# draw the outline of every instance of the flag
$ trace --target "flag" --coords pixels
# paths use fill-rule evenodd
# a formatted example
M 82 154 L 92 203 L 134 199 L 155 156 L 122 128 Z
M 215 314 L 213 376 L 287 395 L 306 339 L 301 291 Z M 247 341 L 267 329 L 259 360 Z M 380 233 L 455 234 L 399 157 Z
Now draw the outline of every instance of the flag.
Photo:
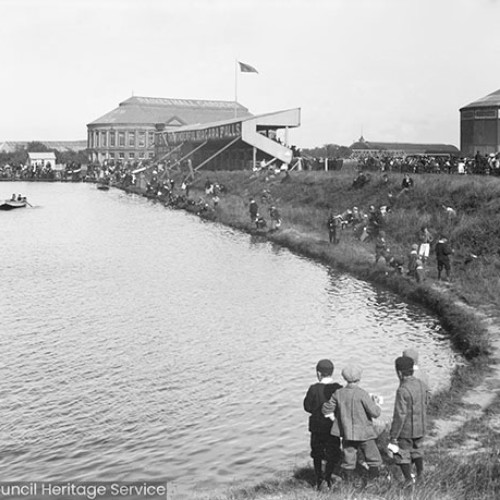
M 258 73 L 258 71 L 252 66 L 248 64 L 243 63 L 238 61 L 238 63 L 240 66 L 240 71 L 243 72 L 253 72 Z

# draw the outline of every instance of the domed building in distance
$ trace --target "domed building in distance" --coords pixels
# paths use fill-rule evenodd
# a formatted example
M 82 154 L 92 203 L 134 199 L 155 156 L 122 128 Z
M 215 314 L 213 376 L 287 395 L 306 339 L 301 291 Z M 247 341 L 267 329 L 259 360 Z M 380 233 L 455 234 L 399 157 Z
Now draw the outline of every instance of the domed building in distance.
M 460 137 L 462 154 L 469 156 L 473 156 L 478 152 L 482 154 L 490 154 L 500 152 L 500 89 L 465 106 L 460 109 Z

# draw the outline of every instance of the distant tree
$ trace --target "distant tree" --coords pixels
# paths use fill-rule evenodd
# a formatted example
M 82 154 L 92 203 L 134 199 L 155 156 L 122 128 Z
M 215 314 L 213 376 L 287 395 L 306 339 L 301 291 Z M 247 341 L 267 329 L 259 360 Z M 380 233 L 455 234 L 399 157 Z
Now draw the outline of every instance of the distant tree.
M 26 148 L 22 147 L 17 147 L 15 151 L 7 153 L 7 152 L 0 153 L 0 165 L 4 165 L 8 164 L 11 165 L 15 165 L 26 164 L 28 157 Z
M 44 144 L 42 142 L 36 141 L 32 141 L 27 144 L 26 149 L 29 152 L 49 152 L 53 151 Z
M 65 151 L 61 151 L 55 150 L 56 158 L 56 163 L 61 164 L 67 165 L 74 164 L 88 164 L 88 154 L 87 150 L 73 151 L 74 150 Z

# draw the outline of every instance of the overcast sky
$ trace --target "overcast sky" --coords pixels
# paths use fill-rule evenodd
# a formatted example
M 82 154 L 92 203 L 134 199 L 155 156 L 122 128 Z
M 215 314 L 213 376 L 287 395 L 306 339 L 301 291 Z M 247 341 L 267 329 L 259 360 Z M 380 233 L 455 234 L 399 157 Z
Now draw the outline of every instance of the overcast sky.
M 366 140 L 449 143 L 459 146 L 459 108 L 500 88 L 500 1 L 494 0 L 0 0 L 0 47 L 1 75 L 0 140 L 73 140 L 86 138 L 86 124 L 106 113 L 133 94 L 137 96 L 234 100 L 236 59 L 254 66 L 260 72 L 238 74 L 238 100 L 255 114 L 295 107 L 302 108 L 302 126 L 291 134 L 291 140 L 301 148 L 332 143 L 349 145 L 363 133 Z

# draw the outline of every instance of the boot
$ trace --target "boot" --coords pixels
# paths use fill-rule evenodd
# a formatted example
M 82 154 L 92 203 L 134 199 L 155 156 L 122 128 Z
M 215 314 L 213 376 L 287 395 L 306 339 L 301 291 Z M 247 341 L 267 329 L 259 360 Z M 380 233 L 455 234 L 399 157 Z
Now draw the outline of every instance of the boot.
M 349 483 L 353 483 L 354 481 L 354 475 L 355 471 L 352 469 L 342 469 L 341 476 L 344 482 Z
M 413 488 L 415 482 L 413 477 L 411 473 L 411 464 L 400 464 L 400 467 L 402 471 L 404 478 L 404 482 L 402 486 L 403 489 L 412 488 Z
M 417 481 L 421 481 L 423 478 L 423 472 L 424 468 L 423 463 L 423 458 L 421 457 L 417 458 L 416 458 L 413 460 L 416 468 L 417 477 Z
M 378 478 L 380 474 L 380 471 L 378 467 L 370 467 L 368 471 L 368 479 L 370 480 L 374 480 Z
M 322 460 L 314 457 L 313 462 L 315 475 L 316 483 L 316 488 L 318 491 L 322 488 L 321 487 L 323 481 L 322 466 Z

